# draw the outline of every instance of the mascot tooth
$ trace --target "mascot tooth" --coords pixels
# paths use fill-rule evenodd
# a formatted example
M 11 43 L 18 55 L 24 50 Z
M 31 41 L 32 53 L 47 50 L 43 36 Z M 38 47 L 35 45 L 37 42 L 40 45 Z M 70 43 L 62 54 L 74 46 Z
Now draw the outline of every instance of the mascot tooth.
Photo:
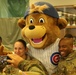
M 25 14 L 24 18 L 19 19 L 18 24 L 22 29 L 21 33 L 22 33 L 23 38 L 28 42 L 29 53 L 34 57 L 41 61 L 46 68 L 49 73 L 49 75 L 50 75 L 54 72 L 56 71 L 56 67 L 58 63 L 59 59 L 58 45 L 60 38 L 59 40 L 60 34 L 61 29 L 65 28 L 67 25 L 67 21 L 65 19 L 59 18 L 59 16 L 55 8 L 50 3 L 44 2 L 35 2 L 37 3 L 30 5 L 32 6 L 28 8 Z

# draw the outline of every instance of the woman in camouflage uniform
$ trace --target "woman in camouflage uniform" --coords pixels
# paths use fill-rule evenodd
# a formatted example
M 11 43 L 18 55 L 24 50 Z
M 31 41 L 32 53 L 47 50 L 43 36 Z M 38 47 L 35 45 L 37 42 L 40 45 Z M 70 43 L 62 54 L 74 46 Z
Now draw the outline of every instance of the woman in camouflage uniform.
M 10 65 L 7 65 L 4 70 L 4 73 L 7 75 L 19 75 L 17 74 L 21 75 L 48 75 L 48 73 L 46 69 L 45 68 L 42 63 L 33 57 L 27 54 L 28 50 L 26 46 L 26 42 L 24 40 L 20 39 L 16 41 L 14 45 L 14 54 L 8 54 L 8 56 L 13 60 L 7 60 L 8 62 L 14 65 L 14 67 Z M 16 69 L 19 68 L 21 70 Z M 15 68 L 16 66 L 17 68 Z M 24 61 L 24 59 L 25 59 L 25 60 Z M 25 74 L 23 74 L 23 73 L 24 73 Z

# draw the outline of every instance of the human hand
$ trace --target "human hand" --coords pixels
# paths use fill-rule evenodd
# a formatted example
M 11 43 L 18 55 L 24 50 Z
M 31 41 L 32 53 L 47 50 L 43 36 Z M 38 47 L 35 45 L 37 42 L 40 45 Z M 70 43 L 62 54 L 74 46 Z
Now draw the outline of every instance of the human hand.
M 21 61 L 25 60 L 16 54 L 7 54 L 7 55 L 10 59 L 9 61 L 9 59 L 6 61 L 12 64 L 16 67 L 18 67 L 18 65 Z

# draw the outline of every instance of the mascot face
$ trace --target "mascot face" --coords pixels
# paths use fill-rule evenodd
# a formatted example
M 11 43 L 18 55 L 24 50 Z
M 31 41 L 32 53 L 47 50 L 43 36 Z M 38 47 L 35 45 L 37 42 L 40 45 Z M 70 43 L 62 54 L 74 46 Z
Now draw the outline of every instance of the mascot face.
M 26 21 L 27 22 L 26 25 L 22 30 L 22 36 L 27 39 L 32 46 L 36 48 L 42 48 L 47 45 L 47 46 L 55 41 L 58 36 L 59 34 L 60 36 L 60 30 L 56 24 L 55 25 L 55 21 L 51 16 L 51 18 L 48 16 L 43 14 L 37 13 L 33 13 L 35 14 L 29 14 L 31 15 L 27 16 Z
M 54 8 L 53 9 L 54 13 L 51 14 L 53 16 L 50 16 L 50 14 L 51 12 L 49 13 L 45 12 L 49 10 L 48 9 L 50 10 L 48 5 L 46 4 L 41 4 L 43 5 L 38 6 L 40 5 L 32 5 L 29 10 L 27 16 L 26 15 L 24 19 L 20 19 L 18 22 L 19 25 L 22 29 L 22 35 L 24 39 L 28 41 L 29 44 L 30 42 L 31 46 L 33 46 L 35 48 L 44 48 L 55 42 L 56 40 L 60 35 L 60 29 L 64 28 L 66 25 L 66 21 L 61 21 L 63 20 L 59 21 L 58 14 L 56 12 L 57 11 L 54 11 Z M 57 14 L 55 16 L 54 14 L 56 13 Z M 58 23 L 61 22 L 63 23 Z

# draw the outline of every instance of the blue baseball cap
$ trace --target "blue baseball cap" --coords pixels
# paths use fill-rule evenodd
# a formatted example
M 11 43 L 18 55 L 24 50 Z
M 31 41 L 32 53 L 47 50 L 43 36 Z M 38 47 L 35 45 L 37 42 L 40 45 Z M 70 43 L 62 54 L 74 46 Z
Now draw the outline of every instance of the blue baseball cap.
M 55 7 L 50 4 L 51 3 L 44 2 L 36 2 L 35 5 L 41 6 L 45 4 L 46 5 L 49 7 L 45 9 L 44 8 L 43 13 L 47 15 L 55 18 L 59 18 L 59 16 L 56 9 L 54 8 Z M 27 15 L 29 15 L 30 8 L 29 6 L 25 13 L 24 18 L 25 19 Z

